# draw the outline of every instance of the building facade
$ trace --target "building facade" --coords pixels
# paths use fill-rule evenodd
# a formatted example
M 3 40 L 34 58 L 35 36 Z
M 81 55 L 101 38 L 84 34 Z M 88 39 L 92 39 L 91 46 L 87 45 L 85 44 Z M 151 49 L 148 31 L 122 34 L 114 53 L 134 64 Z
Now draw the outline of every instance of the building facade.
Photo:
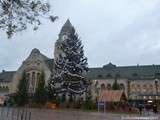
M 132 100 L 151 100 L 160 99 L 160 65 L 150 65 L 122 66 L 117 66 L 111 63 L 108 64 L 103 66 L 104 67 L 94 68 L 89 68 L 89 71 L 86 76 L 89 81 L 90 79 L 92 83 L 91 88 L 93 98 L 96 98 L 102 90 L 110 90 L 116 78 L 121 90 L 123 90 L 127 97 Z M 21 66 L 19 67 L 17 71 L 2 71 L 0 74 L 0 95 L 3 95 L 15 93 L 17 91 L 17 87 L 20 80 L 22 76 L 23 72 L 25 72 L 29 84 L 28 87 L 28 92 L 30 93 L 34 93 L 37 86 L 37 81 L 42 71 L 45 73 L 45 77 L 46 85 L 51 77 L 52 73 L 54 73 L 54 60 L 43 55 L 39 50 L 35 48 L 31 52 L 29 56 L 23 61 Z M 58 59 L 57 55 L 61 53 L 63 56 L 63 54 L 57 46 L 61 41 L 65 37 L 73 30 L 73 26 L 68 19 L 67 21 L 62 28 L 60 33 L 59 36 L 59 40 L 55 43 L 55 47 L 54 54 L 55 58 L 53 59 Z
M 111 89 L 111 88 L 116 78 L 121 90 L 124 90 L 125 94 L 127 95 L 128 99 L 135 100 L 159 100 L 160 98 L 160 76 L 159 72 L 160 65 L 148 65 L 124 66 L 118 66 L 114 65 L 111 63 L 108 64 L 103 66 L 104 67 L 98 68 L 90 68 L 90 70 L 88 74 L 87 73 L 87 78 L 92 80 L 93 82 L 92 89 L 95 97 L 98 92 L 95 91 L 99 90 L 100 91 L 104 89 Z

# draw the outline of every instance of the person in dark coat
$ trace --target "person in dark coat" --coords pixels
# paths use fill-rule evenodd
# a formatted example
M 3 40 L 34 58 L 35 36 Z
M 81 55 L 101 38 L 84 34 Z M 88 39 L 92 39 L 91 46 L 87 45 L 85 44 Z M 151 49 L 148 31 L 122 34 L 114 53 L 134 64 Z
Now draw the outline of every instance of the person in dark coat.
M 148 116 L 149 114 L 149 112 L 152 108 L 150 104 L 146 104 L 145 107 L 145 109 L 147 113 Z
M 158 113 L 157 109 L 157 105 L 155 103 L 153 106 L 153 111 L 156 115 L 157 111 Z
M 138 107 L 140 115 L 142 115 L 143 107 L 140 103 L 140 105 Z

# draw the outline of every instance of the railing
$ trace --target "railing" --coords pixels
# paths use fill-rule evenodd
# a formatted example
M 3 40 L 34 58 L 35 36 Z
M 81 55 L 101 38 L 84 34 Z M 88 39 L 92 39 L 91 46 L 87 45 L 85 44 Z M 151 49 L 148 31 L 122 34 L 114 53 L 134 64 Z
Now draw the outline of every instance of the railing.
M 0 109 L 0 120 L 31 120 L 31 113 L 29 109 L 23 108 L 17 108 L 19 109 L 15 108 L 17 109 L 13 108 L 9 108 L 5 107 L 6 108 L 3 107 L 1 108 Z

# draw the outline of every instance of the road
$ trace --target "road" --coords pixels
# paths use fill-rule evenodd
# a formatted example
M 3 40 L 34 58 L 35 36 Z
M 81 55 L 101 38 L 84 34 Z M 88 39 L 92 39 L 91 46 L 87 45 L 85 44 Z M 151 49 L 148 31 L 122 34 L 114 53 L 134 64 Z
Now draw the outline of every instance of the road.
M 128 115 L 130 114 L 120 114 L 104 113 L 92 112 L 88 112 L 73 110 L 58 110 L 42 109 L 25 109 L 30 112 L 31 112 L 31 118 L 30 120 L 121 120 L 121 117 L 124 116 L 130 116 Z M 6 119 L 1 119 L 2 117 L 1 118 L 0 116 L 0 120 L 21 120 L 21 115 L 19 115 L 18 119 L 16 118 L 18 109 L 19 110 L 21 114 L 23 110 L 25 111 L 24 109 L 20 108 L 21 109 L 14 108 L 16 109 L 9 109 L 9 111 L 6 107 L 2 112 L 3 116 L 7 115 L 8 117 L 9 118 L 3 117 L 4 118 Z M 130 115 L 131 116 L 138 116 L 136 115 Z M 24 112 L 24 116 L 25 116 L 26 112 Z M 153 114 L 149 116 L 155 116 Z M 160 114 L 156 115 L 160 117 Z M 2 109 L 3 108 L 0 108 L 0 112 Z M 25 117 L 24 118 L 25 120 L 29 120 L 29 119 L 25 119 Z M 29 118 L 28 115 L 26 118 Z M 10 119 L 13 118 L 15 119 Z M 1 112 L 0 114 L 1 116 Z M 12 112 L 13 111 L 15 112 Z

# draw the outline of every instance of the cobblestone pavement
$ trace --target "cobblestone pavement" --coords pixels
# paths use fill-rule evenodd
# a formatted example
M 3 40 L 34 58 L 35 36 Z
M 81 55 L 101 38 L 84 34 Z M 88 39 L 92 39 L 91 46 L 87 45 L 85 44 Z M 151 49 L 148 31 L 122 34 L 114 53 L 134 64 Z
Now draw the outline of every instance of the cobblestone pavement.
M 130 115 L 123 114 L 119 114 L 105 113 L 91 112 L 87 112 L 71 110 L 57 110 L 41 109 L 26 109 L 32 113 L 31 115 L 31 119 L 29 120 L 121 120 L 121 117 L 124 116 L 128 116 Z M 3 110 L 3 114 L 7 114 L 4 112 L 8 111 L 7 108 L 4 108 Z M 14 113 L 15 117 L 17 115 L 16 111 L 19 111 L 16 109 L 14 109 Z M 14 119 L 2 119 L 5 120 L 14 120 Z M 11 109 L 9 113 L 10 114 L 12 114 Z M 156 116 L 153 114 L 151 114 L 151 116 Z M 160 114 L 157 115 L 155 115 L 160 117 Z M 24 109 L 21 109 L 23 108 L 19 109 L 20 111 Z M 2 109 L 3 108 L 0 108 L 0 112 Z M 136 116 L 135 114 L 134 116 Z M 17 119 L 19 120 L 21 119 Z M 0 119 L 1 120 L 1 117 Z M 15 120 L 18 120 L 16 119 Z
M 121 116 L 119 115 L 115 115 L 103 113 L 91 112 L 75 111 L 69 111 L 65 110 L 61 111 L 49 110 L 37 110 L 39 111 L 34 110 L 33 113 L 32 117 L 33 119 L 34 120 L 120 120 Z
M 33 116 L 32 114 L 32 119 L 35 120 L 121 120 L 121 117 L 124 116 L 138 116 L 140 115 L 118 114 L 106 113 L 90 112 L 77 111 L 65 110 L 48 110 L 44 109 L 38 110 L 34 109 L 33 111 L 32 109 Z M 160 114 L 156 115 L 152 113 L 152 114 L 149 115 L 150 116 L 159 116 L 160 119 Z M 146 115 L 143 117 L 147 116 L 149 116 L 147 115 Z

